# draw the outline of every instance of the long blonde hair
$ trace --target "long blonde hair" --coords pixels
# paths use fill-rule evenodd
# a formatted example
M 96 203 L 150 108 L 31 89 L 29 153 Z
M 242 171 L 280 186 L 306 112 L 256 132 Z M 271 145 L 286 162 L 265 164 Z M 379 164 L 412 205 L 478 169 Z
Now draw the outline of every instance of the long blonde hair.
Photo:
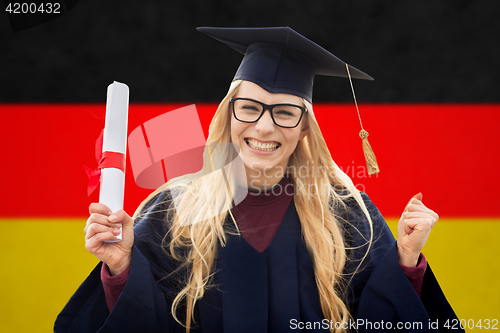
M 350 315 L 345 303 L 343 270 L 346 264 L 346 248 L 343 237 L 342 221 L 337 218 L 338 211 L 345 208 L 343 200 L 349 197 L 354 197 L 369 221 L 371 233 L 368 243 L 370 248 L 373 236 L 372 221 L 360 194 L 349 177 L 333 161 L 314 115 L 311 105 L 308 101 L 302 100 L 308 111 L 307 115 L 310 131 L 299 143 L 290 157 L 288 167 L 290 178 L 294 185 L 294 202 L 301 222 L 303 238 L 314 264 L 314 271 L 322 309 L 325 318 L 334 322 L 346 322 Z M 172 315 L 189 333 L 194 315 L 194 308 L 197 301 L 202 298 L 213 274 L 218 244 L 225 245 L 224 223 L 229 220 L 228 213 L 233 223 L 237 227 L 230 210 L 233 200 L 233 192 L 231 188 L 235 180 L 221 172 L 213 172 L 213 163 L 211 149 L 205 149 L 203 169 L 199 172 L 172 179 L 149 196 L 137 209 L 134 218 L 138 216 L 145 204 L 158 193 L 168 188 L 172 192 L 187 194 L 178 196 L 179 200 L 175 203 L 175 216 L 173 221 L 168 221 L 170 230 L 162 245 L 167 254 L 183 262 L 189 273 L 183 289 L 176 296 L 172 304 Z M 208 148 L 214 143 L 230 142 L 230 120 L 229 101 L 236 93 L 241 80 L 233 82 L 226 97 L 222 100 L 211 122 L 207 142 Z M 185 323 L 177 317 L 177 308 L 184 302 L 186 309 Z M 337 194 L 337 189 L 347 190 L 345 195 Z M 227 150 L 228 161 L 235 157 Z M 331 332 L 341 332 L 342 329 L 331 328 Z

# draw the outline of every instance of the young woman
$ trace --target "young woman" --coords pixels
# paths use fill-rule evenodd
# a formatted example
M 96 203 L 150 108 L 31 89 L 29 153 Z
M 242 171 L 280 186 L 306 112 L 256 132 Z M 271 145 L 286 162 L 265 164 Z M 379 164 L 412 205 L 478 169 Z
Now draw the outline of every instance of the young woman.
M 219 105 L 211 124 L 205 153 L 203 170 L 170 181 L 156 191 L 141 204 L 133 219 L 124 211 L 112 212 L 104 204 L 92 203 L 85 231 L 86 248 L 102 261 L 73 296 L 56 321 L 55 331 L 109 332 L 282 332 L 293 330 L 336 332 L 350 331 L 442 329 L 446 321 L 456 317 L 441 291 L 421 251 L 438 215 L 423 204 L 421 193 L 412 198 L 404 209 L 398 227 L 398 241 L 394 239 L 383 218 L 365 193 L 358 192 L 350 179 L 333 161 L 314 116 L 311 100 L 313 78 L 316 73 L 344 76 L 345 64 L 327 51 L 288 28 L 233 29 L 206 28 L 202 31 L 244 53 L 245 57 L 226 96 Z M 349 67 L 353 77 L 369 78 L 366 74 Z M 107 243 L 113 239 L 123 226 L 122 242 Z M 243 168 L 231 167 L 239 158 Z

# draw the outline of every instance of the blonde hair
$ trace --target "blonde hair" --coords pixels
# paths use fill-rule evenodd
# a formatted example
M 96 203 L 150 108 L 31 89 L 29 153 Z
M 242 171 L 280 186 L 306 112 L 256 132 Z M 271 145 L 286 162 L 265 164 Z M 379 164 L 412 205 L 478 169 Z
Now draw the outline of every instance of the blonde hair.
M 360 194 L 349 177 L 333 161 L 314 115 L 311 103 L 302 100 L 308 111 L 309 133 L 300 141 L 290 157 L 288 167 L 290 178 L 294 186 L 294 202 L 301 222 L 303 238 L 314 264 L 314 271 L 322 309 L 325 318 L 334 322 L 346 322 L 350 316 L 346 305 L 343 287 L 345 281 L 343 272 L 346 264 L 346 247 L 344 242 L 342 223 L 336 214 L 345 207 L 343 200 L 349 197 L 354 197 L 369 221 L 371 233 L 365 258 L 371 245 L 373 237 L 372 221 Z M 231 188 L 234 184 L 234 177 L 227 177 L 221 172 L 208 172 L 214 168 L 209 144 L 216 142 L 230 142 L 230 122 L 229 101 L 236 93 L 241 80 L 232 82 L 228 93 L 219 106 L 210 125 L 204 159 L 203 169 L 199 172 L 172 179 L 149 196 L 138 208 L 134 215 L 135 219 L 146 203 L 159 192 L 168 189 L 179 194 L 175 207 L 175 216 L 169 227 L 169 235 L 165 237 L 162 246 L 167 254 L 178 260 L 182 260 L 189 269 L 188 277 L 183 288 L 174 299 L 171 310 L 174 317 L 189 333 L 194 315 L 194 308 L 197 301 L 202 298 L 213 274 L 218 243 L 225 245 L 224 225 L 229 214 L 237 229 L 236 223 L 230 211 L 233 198 Z M 177 316 L 177 307 L 185 301 L 186 315 L 184 324 Z M 342 195 L 337 193 L 336 189 L 348 190 Z M 231 152 L 227 151 L 227 161 L 232 160 Z M 342 329 L 331 328 L 331 332 L 341 332 Z M 169 209 L 174 209 L 172 203 Z

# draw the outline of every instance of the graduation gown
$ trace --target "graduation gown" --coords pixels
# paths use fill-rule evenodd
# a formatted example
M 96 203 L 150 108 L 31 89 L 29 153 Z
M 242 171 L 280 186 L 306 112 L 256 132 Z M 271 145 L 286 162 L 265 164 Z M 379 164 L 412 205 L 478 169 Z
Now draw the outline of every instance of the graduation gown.
M 218 248 L 215 274 L 211 286 L 196 304 L 194 332 L 214 333 L 229 332 L 328 332 L 328 328 L 335 325 L 323 318 L 311 259 L 302 238 L 300 222 L 293 199 L 284 218 L 269 246 L 260 254 L 240 236 L 228 234 L 226 246 Z M 130 273 L 124 288 L 111 312 L 107 309 L 104 292 L 100 278 L 101 263 L 96 267 L 71 298 L 56 320 L 54 330 L 60 332 L 183 332 L 183 328 L 172 317 L 171 304 L 186 274 L 182 269 L 175 271 L 179 264 L 161 251 L 160 242 L 167 231 L 165 209 L 170 193 L 162 191 L 144 209 L 150 213 L 137 222 L 134 230 L 135 236 Z M 347 287 L 348 305 L 353 319 L 347 327 L 350 331 L 390 331 L 427 332 L 446 332 L 445 323 L 451 324 L 456 318 L 429 266 L 426 270 L 420 299 L 399 265 L 396 242 L 382 216 L 366 194 L 361 194 L 372 218 L 374 231 L 374 241 L 367 256 Z M 347 273 L 353 272 L 366 252 L 370 232 L 368 222 L 355 200 L 351 198 L 346 201 L 347 209 L 338 215 L 350 222 L 345 227 L 347 245 L 355 249 L 348 251 Z

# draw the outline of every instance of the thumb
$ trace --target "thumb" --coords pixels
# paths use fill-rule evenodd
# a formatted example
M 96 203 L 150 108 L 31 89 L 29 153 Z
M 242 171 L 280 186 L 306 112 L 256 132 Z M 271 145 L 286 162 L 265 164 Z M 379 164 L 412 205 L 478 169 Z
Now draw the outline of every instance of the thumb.
M 409 201 L 405 207 L 403 214 L 406 212 L 407 212 L 408 207 L 411 202 L 412 199 L 414 198 L 418 200 L 422 201 L 423 195 L 420 191 L 419 193 L 413 196 Z
M 413 196 L 413 198 L 415 198 L 421 201 L 422 201 L 423 195 L 420 191 L 419 193 Z

